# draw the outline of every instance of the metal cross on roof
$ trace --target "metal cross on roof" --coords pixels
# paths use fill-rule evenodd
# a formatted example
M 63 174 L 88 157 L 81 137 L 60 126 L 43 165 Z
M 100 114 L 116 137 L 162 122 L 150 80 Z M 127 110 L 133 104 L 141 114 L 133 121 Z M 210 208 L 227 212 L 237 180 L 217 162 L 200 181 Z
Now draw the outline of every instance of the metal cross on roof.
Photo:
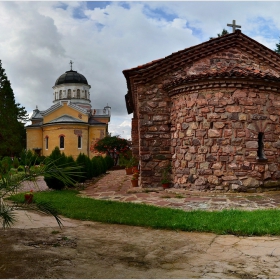
M 237 28 L 241 28 L 241 26 L 240 25 L 236 25 L 236 21 L 234 19 L 232 23 L 233 24 L 228 24 L 226 25 L 232 27 L 233 31 L 232 29 L 233 34 L 235 31 L 236 26 Z
M 73 64 L 72 60 L 70 60 L 71 70 L 72 72 L 72 64 Z

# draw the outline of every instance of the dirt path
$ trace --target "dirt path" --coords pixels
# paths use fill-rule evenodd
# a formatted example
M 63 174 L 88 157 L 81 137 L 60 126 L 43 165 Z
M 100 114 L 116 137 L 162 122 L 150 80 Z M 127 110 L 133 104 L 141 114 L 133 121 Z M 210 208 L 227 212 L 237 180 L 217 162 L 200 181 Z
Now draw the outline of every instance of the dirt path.
M 150 229 L 146 228 L 117 225 L 110 225 L 99 223 L 64 219 L 64 227 L 61 231 L 55 223 L 54 219 L 29 212 L 28 218 L 23 212 L 18 212 L 21 222 L 16 224 L 16 228 L 5 230 L 0 230 L 1 235 L 0 244 L 0 278 L 7 278 L 157 278 L 280 278 L 280 237 L 254 237 L 218 236 L 206 233 L 192 233 Z

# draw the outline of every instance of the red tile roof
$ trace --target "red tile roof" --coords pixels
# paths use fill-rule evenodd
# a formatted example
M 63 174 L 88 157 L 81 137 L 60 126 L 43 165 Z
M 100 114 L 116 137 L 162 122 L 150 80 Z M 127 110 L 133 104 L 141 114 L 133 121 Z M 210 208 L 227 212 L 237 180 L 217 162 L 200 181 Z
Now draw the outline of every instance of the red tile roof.
M 155 71 L 159 74 L 165 70 L 183 65 L 187 63 L 191 63 L 199 59 L 200 59 L 220 50 L 230 47 L 234 47 L 238 46 L 242 49 L 246 49 L 250 53 L 254 54 L 258 53 L 262 60 L 265 58 L 270 63 L 280 71 L 280 56 L 275 52 L 247 36 L 242 34 L 240 30 L 236 30 L 235 33 L 232 33 L 216 38 L 210 40 L 195 46 L 190 47 L 171 54 L 167 57 L 151 61 L 151 62 L 129 69 L 122 71 L 127 80 L 131 75 L 135 76 L 136 75 L 140 78 L 145 78 L 149 75 L 151 71 Z

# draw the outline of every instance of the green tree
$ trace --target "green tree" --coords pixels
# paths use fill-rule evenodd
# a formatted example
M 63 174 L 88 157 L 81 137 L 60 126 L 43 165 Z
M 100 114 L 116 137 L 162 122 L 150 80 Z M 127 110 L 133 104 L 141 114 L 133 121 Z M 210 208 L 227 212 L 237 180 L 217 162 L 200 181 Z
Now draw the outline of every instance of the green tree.
M 93 157 L 91 160 L 93 173 L 93 177 L 97 177 L 102 174 L 102 166 L 100 166 L 98 157 Z
M 276 43 L 276 49 L 274 51 L 279 54 L 280 54 L 280 41 L 277 45 Z
M 220 37 L 224 35 L 229 34 L 229 32 L 225 29 L 223 29 L 221 33 L 222 34 L 217 34 L 218 37 Z
M 229 32 L 225 29 L 223 29 L 220 35 L 220 33 L 217 34 L 217 37 L 219 37 L 223 36 L 227 34 L 229 34 Z M 210 37 L 210 39 L 214 39 L 216 37 Z
M 114 165 L 116 165 L 118 161 L 119 157 L 120 154 L 125 153 L 130 150 L 130 146 L 128 140 L 121 138 L 118 136 L 107 136 L 102 139 L 96 142 L 94 148 L 96 151 L 106 153 L 106 155 L 111 156 L 114 160 Z
M 86 180 L 88 176 L 87 175 L 88 168 L 87 167 L 87 158 L 86 160 L 87 156 L 84 154 L 82 154 L 80 153 L 77 158 L 76 160 L 76 164 L 80 166 L 80 171 L 83 175 L 84 176 L 79 178 L 79 182 L 82 183 Z
M 0 135 L 0 156 L 11 156 L 18 155 L 25 146 L 26 141 L 25 137 L 24 122 L 26 122 L 28 117 L 25 108 L 20 106 L 20 104 L 15 102 L 14 92 L 11 87 L 11 84 L 7 77 L 5 73 L 5 69 L 2 68 L 2 63 L 0 59 L 0 128 L 1 126 Z
M 46 160 L 47 165 L 52 166 L 52 168 L 56 168 L 57 166 L 61 166 L 65 168 L 67 164 L 67 159 L 64 153 L 61 154 L 61 153 L 58 147 L 55 147 L 55 148 L 50 155 Z M 48 187 L 56 190 L 60 190 L 64 188 L 65 186 L 65 181 L 52 175 L 46 174 L 44 177 L 44 179 Z

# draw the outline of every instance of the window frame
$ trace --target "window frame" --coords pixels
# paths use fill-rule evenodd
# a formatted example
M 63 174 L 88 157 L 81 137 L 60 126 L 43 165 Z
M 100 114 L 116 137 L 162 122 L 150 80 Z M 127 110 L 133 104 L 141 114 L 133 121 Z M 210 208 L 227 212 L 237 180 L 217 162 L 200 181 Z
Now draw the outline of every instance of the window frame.
M 47 135 L 45 138 L 45 150 L 48 150 L 49 142 L 49 138 Z
M 64 150 L 65 146 L 65 135 L 59 135 L 59 146 L 60 150 Z
M 82 149 L 82 136 L 80 135 L 79 134 L 77 138 L 78 140 L 78 144 L 77 142 L 78 146 L 78 149 Z

